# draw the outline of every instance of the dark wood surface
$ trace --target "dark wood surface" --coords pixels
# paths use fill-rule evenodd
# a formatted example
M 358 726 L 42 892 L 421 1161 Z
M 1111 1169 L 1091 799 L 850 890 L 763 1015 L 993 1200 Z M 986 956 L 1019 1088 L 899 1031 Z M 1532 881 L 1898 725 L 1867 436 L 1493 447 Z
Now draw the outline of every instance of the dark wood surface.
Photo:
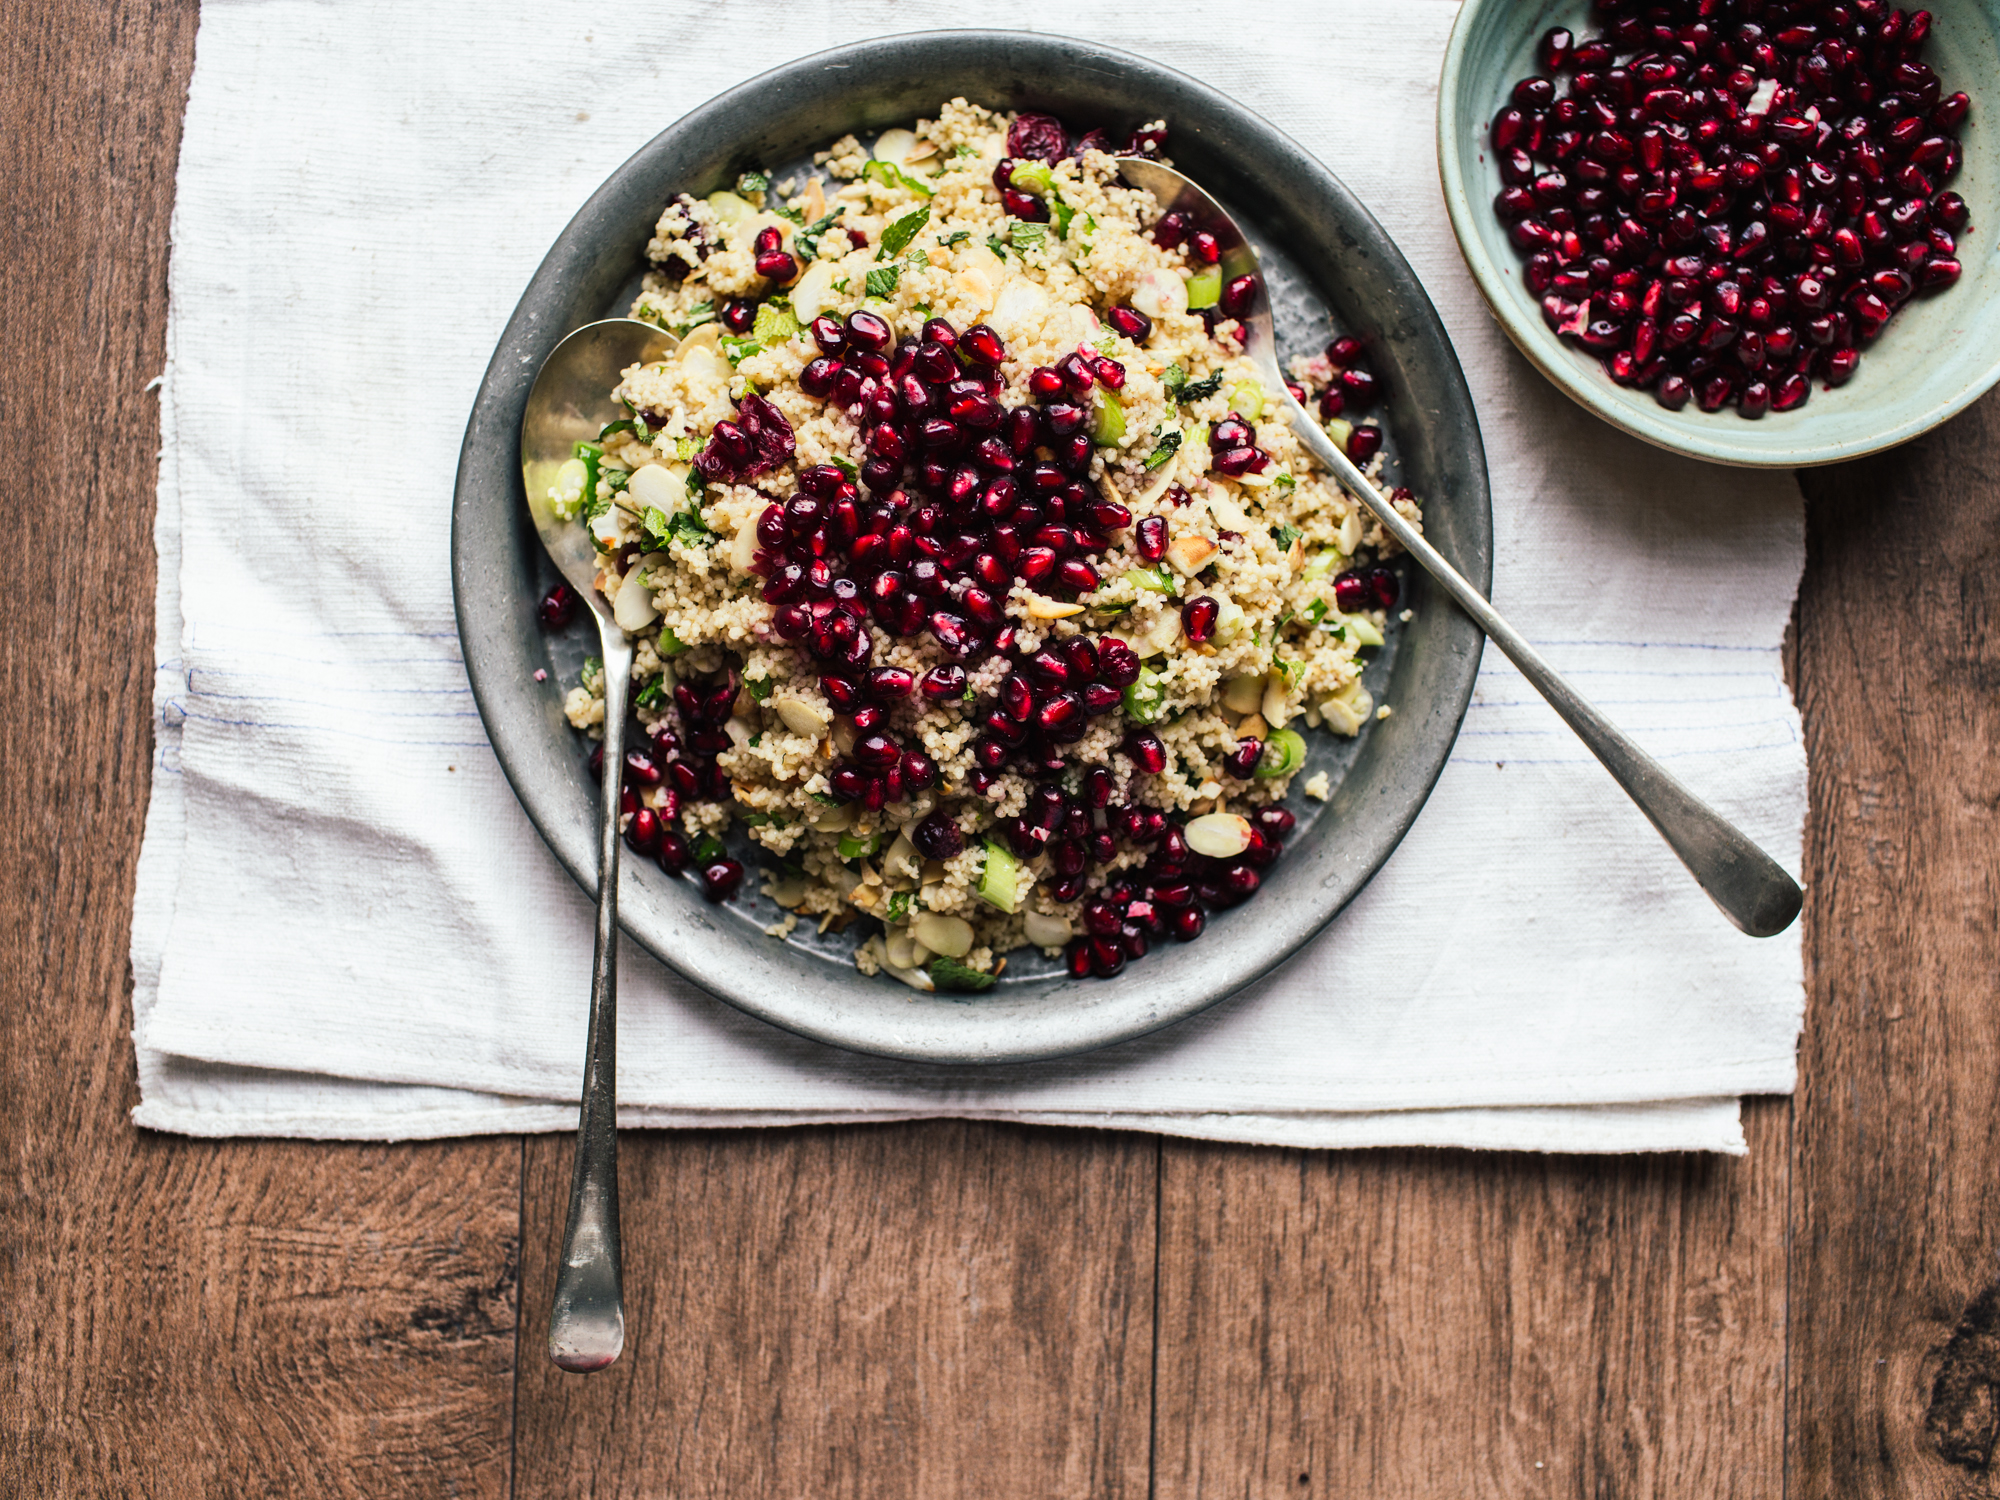
M 153 494 L 173 169 L 197 18 L 194 4 L 19 0 L 0 8 L 0 126 L 7 148 L 0 246 L 0 472 L 7 475 L 5 690 L 13 709 L 0 774 L 0 1496 L 280 1496 L 1151 1497 L 1994 1496 L 2000 1414 L 2000 1042 L 2000 585 L 2000 397 L 1889 456 L 1807 475 L 1809 546 L 1794 665 L 1813 760 L 1806 922 L 1809 1004 L 1797 1097 L 1748 1105 L 1749 1158 L 1566 1159 L 1437 1152 L 1314 1154 L 959 1123 L 632 1138 L 625 1157 L 633 1347 L 607 1376 L 560 1377 L 541 1354 L 569 1143 L 544 1137 L 388 1147 L 180 1141 L 133 1129 L 128 908 L 148 786 Z

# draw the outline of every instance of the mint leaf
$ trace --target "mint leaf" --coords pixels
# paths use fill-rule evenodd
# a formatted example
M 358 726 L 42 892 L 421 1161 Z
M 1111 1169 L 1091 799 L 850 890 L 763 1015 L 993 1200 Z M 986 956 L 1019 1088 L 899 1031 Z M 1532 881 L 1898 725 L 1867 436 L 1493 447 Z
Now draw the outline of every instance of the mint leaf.
M 952 231 L 941 236 L 938 241 L 939 245 L 946 248 L 954 247 L 968 240 L 971 236 L 971 231 L 962 229 Z
M 899 262 L 869 270 L 866 277 L 865 294 L 869 297 L 886 299 L 894 296 L 902 269 Z
M 890 223 L 882 232 L 881 249 L 877 259 L 889 259 L 901 255 L 921 229 L 929 222 L 930 212 L 928 207 L 922 207 Z
M 1021 221 L 1015 221 L 1009 227 L 1009 241 L 1019 251 L 1044 245 L 1046 239 L 1046 225 Z
M 932 960 L 928 970 L 934 984 L 941 990 L 963 993 L 980 993 L 992 988 L 997 979 L 993 974 L 974 969 L 958 960 L 940 955 Z
M 740 195 L 765 192 L 770 188 L 770 180 L 767 174 L 756 171 L 748 171 L 738 177 L 735 190 Z
M 834 226 L 837 219 L 845 210 L 845 205 L 838 205 L 826 215 L 795 233 L 793 237 L 794 252 L 805 262 L 809 262 L 816 257 L 821 237 Z
M 1222 373 L 1217 371 L 1205 379 L 1188 383 L 1183 386 L 1177 398 L 1183 405 L 1204 399 L 1220 390 L 1223 379 Z
M 1145 470 L 1150 471 L 1155 470 L 1168 462 L 1181 446 L 1183 435 L 1180 430 L 1176 429 L 1165 434 L 1155 449 L 1145 462 Z

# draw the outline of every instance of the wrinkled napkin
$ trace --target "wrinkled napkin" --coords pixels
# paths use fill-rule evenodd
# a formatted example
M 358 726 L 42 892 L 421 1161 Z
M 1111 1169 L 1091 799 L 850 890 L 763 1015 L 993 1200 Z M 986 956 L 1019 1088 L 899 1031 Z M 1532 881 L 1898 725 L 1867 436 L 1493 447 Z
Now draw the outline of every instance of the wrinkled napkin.
M 533 833 L 487 745 L 459 657 L 448 573 L 449 506 L 462 423 L 502 325 L 550 241 L 604 176 L 668 122 L 766 65 L 860 37 L 955 24 L 963 9 L 929 0 L 772 7 L 710 2 L 661 33 L 632 11 L 556 0 L 495 0 L 472 26 L 450 8 L 209 0 L 203 7 L 174 213 L 160 490 L 156 762 L 132 933 L 142 1125 L 194 1134 L 393 1138 L 564 1128 L 574 1123 L 591 941 L 591 905 Z M 1421 1144 L 1579 1151 L 1742 1150 L 1736 1095 L 1790 1090 L 1803 995 L 1798 931 L 1758 943 L 1730 929 L 1612 782 L 1497 652 L 1489 651 L 1456 750 L 1421 819 L 1378 877 L 1303 955 L 1251 990 L 1168 1032 L 1077 1059 L 992 1069 L 922 1067 L 824 1049 L 741 1015 L 625 945 L 619 1087 L 630 1123 L 683 1126 L 975 1116 L 1313 1146 Z M 1344 177 L 1401 244 L 1446 320 L 1477 399 L 1493 481 L 1497 602 L 1580 687 L 1713 804 L 1798 868 L 1806 760 L 1779 653 L 1802 561 L 1802 499 L 1791 476 L 1707 467 L 1644 447 L 1585 416 L 1514 354 L 1481 304 L 1448 232 L 1433 155 L 1434 88 L 1453 4 L 1274 3 L 1253 27 L 1217 34 L 1212 6 L 1125 0 L 1080 10 L 1025 0 L 1008 24 L 1087 33 L 1195 74 L 1279 123 Z

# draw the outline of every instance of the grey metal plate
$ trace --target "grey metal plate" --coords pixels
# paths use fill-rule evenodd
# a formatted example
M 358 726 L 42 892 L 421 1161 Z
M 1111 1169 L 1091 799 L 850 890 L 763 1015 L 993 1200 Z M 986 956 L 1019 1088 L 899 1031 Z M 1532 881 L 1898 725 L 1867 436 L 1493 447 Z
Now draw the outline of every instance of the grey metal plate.
M 1218 190 L 1267 258 L 1282 353 L 1311 352 L 1337 329 L 1366 335 L 1392 394 L 1384 415 L 1392 475 L 1423 497 L 1429 537 L 1482 590 L 1491 580 L 1491 519 L 1483 447 L 1462 371 L 1428 297 L 1383 230 L 1327 169 L 1264 120 L 1187 75 L 1086 42 L 1006 32 L 960 31 L 879 39 L 800 60 L 747 82 L 681 119 L 618 169 L 581 209 L 542 262 L 507 327 L 479 390 L 464 438 L 453 508 L 452 563 L 459 633 L 475 697 L 498 758 L 531 819 L 558 858 L 585 889 L 595 889 L 594 786 L 585 769 L 586 747 L 562 717 L 561 692 L 595 642 L 587 621 L 549 637 L 534 622 L 532 604 L 554 578 L 530 523 L 518 467 L 519 419 L 536 370 L 558 340 L 580 324 L 623 312 L 653 223 L 673 192 L 710 192 L 750 166 L 799 162 L 837 137 L 907 122 L 959 94 L 993 108 L 1046 108 L 1076 128 L 1101 123 L 1116 137 L 1141 121 L 1165 117 L 1175 164 Z M 1286 960 L 1344 907 L 1386 860 L 1418 814 L 1450 751 L 1469 698 L 1483 642 L 1476 628 L 1405 564 L 1405 603 L 1416 611 L 1369 668 L 1369 688 L 1397 711 L 1351 742 L 1311 733 L 1309 771 L 1326 768 L 1335 788 L 1325 804 L 1293 798 L 1301 825 L 1252 903 L 1214 916 L 1198 943 L 1163 945 L 1115 979 L 1076 981 L 1029 949 L 1013 956 L 1006 979 L 984 996 L 923 995 L 852 968 L 853 936 L 774 941 L 761 932 L 779 913 L 758 895 L 713 907 L 693 885 L 635 857 L 625 860 L 620 915 L 627 932 L 663 961 L 719 997 L 769 1022 L 825 1042 L 874 1054 L 941 1063 L 1004 1063 L 1075 1054 L 1146 1033 L 1213 1005 Z

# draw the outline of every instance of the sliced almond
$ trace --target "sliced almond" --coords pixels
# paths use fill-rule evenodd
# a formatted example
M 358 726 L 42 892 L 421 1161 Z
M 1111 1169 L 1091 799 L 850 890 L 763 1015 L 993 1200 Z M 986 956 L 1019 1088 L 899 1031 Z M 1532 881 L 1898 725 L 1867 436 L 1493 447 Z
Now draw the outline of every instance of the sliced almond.
M 1032 618 L 1053 620 L 1071 617 L 1084 612 L 1084 605 L 1058 602 L 1037 594 L 1030 593 L 1026 613 Z
M 816 740 L 826 733 L 831 723 L 831 716 L 812 703 L 793 694 L 786 693 L 775 696 L 772 706 L 789 731 L 803 737 Z
M 1234 814 L 1212 812 L 1191 819 L 1183 831 L 1190 849 L 1211 858 L 1228 859 L 1242 853 L 1249 846 L 1251 827 L 1247 820 Z
M 1302 535 L 1294 538 L 1287 554 L 1287 564 L 1290 571 L 1296 572 L 1302 567 L 1304 555 L 1304 541 Z
M 986 269 L 979 267 L 968 267 L 958 273 L 954 283 L 961 295 L 974 304 L 983 312 L 992 309 L 996 294 L 992 275 Z
M 1235 714 L 1253 714 L 1261 703 L 1263 687 L 1262 675 L 1245 675 L 1228 679 L 1223 690 L 1223 705 Z
M 619 626 L 628 632 L 637 632 L 658 618 L 658 611 L 654 608 L 647 567 L 636 564 L 624 577 L 614 603 L 614 619 Z
M 1218 551 L 1217 543 L 1204 535 L 1189 533 L 1173 539 L 1166 551 L 1167 561 L 1183 575 L 1191 577 L 1200 571 Z
M 636 470 L 628 480 L 627 492 L 640 508 L 657 508 L 669 513 L 681 507 L 687 497 L 684 478 L 678 488 L 678 494 L 672 475 L 666 467 L 656 463 L 648 463 Z
M 899 165 L 909 160 L 918 142 L 914 132 L 903 128 L 894 128 L 884 132 L 876 141 L 872 153 L 875 159 Z
M 1236 727 L 1236 732 L 1239 739 L 1262 739 L 1268 736 L 1270 729 L 1268 722 L 1259 714 L 1251 713 L 1241 720 Z M 1262 682 L 1256 679 L 1250 679 L 1256 681 L 1261 695 Z
M 826 214 L 826 205 L 823 188 L 818 178 L 814 177 L 809 179 L 803 195 L 804 199 L 802 212 L 808 224 L 815 222 Z
M 1236 503 L 1220 493 L 1211 493 L 1207 501 L 1207 509 L 1222 528 L 1241 533 L 1248 532 L 1252 526 L 1250 518 Z

